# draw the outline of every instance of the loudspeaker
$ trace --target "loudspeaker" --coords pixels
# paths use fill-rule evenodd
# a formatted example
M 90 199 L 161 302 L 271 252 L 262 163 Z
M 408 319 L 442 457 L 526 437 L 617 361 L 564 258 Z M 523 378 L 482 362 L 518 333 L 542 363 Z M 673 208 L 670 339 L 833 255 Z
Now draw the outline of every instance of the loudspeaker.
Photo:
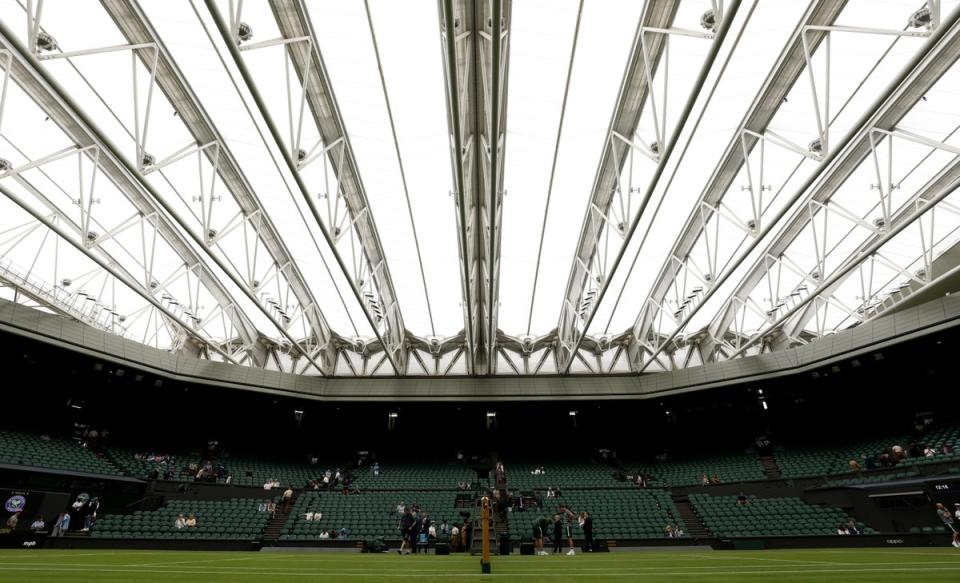
M 450 555 L 450 547 L 448 543 L 437 543 L 435 546 L 435 555 Z
M 533 543 L 529 542 L 521 542 L 520 547 L 520 555 L 534 555 L 534 547 Z

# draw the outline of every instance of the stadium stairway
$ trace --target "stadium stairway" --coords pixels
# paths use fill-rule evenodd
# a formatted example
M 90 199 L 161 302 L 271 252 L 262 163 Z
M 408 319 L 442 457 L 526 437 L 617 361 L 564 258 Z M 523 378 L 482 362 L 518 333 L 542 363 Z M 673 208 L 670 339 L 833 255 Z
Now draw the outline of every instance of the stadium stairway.
M 759 457 L 763 470 L 763 472 L 767 479 L 775 480 L 781 478 L 781 472 L 775 458 L 771 455 L 763 455 Z
M 706 538 L 711 536 L 710 533 L 695 511 L 687 495 L 681 494 L 677 494 L 672 497 L 680 518 L 687 529 L 687 536 L 694 538 Z
M 282 503 L 277 503 L 277 509 L 273 516 L 268 522 L 263 532 L 263 540 L 265 544 L 270 544 L 275 543 L 286 530 L 286 524 L 294 508 L 297 496 L 296 490 L 289 505 L 285 507 Z

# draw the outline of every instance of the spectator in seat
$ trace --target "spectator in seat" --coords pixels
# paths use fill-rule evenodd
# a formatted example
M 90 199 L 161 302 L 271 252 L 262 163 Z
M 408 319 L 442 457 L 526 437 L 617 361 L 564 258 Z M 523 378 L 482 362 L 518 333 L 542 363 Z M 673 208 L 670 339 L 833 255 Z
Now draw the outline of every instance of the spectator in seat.
M 743 506 L 747 505 L 749 504 L 749 500 L 747 496 L 742 492 L 741 491 L 738 495 L 736 500 L 738 505 Z
M 847 525 L 848 534 L 854 535 L 858 535 L 862 534 L 861 530 L 859 529 L 855 520 L 851 518 L 848 520 Z
M 186 527 L 191 528 L 195 528 L 197 525 L 197 520 L 195 516 L 196 515 L 190 514 L 186 520 L 185 523 Z
M 704 486 L 709 486 L 711 483 L 710 477 L 706 474 L 703 474 L 702 478 L 701 479 L 701 485 Z
M 373 466 L 372 467 L 372 473 L 374 477 L 379 477 L 380 473 L 380 467 L 378 462 L 374 462 Z
M 668 523 L 665 527 L 665 533 L 667 538 L 674 538 L 674 529 L 672 524 Z
M 44 531 L 46 527 L 45 521 L 41 515 L 30 526 L 31 530 L 36 531 Z
M 715 473 L 711 476 L 710 481 L 710 483 L 714 485 L 722 483 L 717 473 Z
M 186 527 L 186 520 L 183 514 L 179 514 L 175 521 L 174 526 L 178 531 Z
M 849 535 L 851 534 L 848 528 L 845 524 L 840 524 L 837 528 L 837 534 L 840 535 Z
M 396 513 L 402 515 L 404 514 L 406 508 L 405 503 L 401 500 L 398 504 L 395 509 Z
M 861 467 L 858 461 L 854 459 L 850 459 L 848 463 L 851 472 L 857 474 L 861 473 Z
M 330 535 L 327 529 L 323 529 L 319 535 L 318 538 L 322 540 L 326 540 L 330 538 Z
M 931 458 L 935 456 L 936 454 L 935 450 L 931 447 L 930 446 L 926 446 L 923 452 L 925 458 Z

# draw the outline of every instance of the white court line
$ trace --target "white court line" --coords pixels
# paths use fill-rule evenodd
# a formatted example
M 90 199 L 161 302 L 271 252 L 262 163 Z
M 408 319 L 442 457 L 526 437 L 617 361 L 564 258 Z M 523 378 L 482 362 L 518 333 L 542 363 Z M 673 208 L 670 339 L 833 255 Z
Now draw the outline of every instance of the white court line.
M 139 567 L 163 566 L 170 565 L 185 564 L 208 563 L 215 562 L 238 561 L 262 559 L 264 557 L 256 556 L 246 556 L 242 557 L 221 558 L 203 559 L 197 559 L 181 561 L 157 562 L 128 565 L 126 566 Z
M 706 576 L 751 575 L 824 574 L 845 573 L 898 572 L 927 572 L 960 571 L 960 566 L 955 567 L 914 567 L 910 568 L 890 567 L 847 569 L 795 569 L 785 570 L 700 572 L 692 571 L 663 571 L 643 573 L 647 575 L 680 576 L 691 576 L 702 577 Z M 444 572 L 425 574 L 401 573 L 377 573 L 380 578 L 439 577 L 451 578 L 456 577 L 484 578 L 495 577 L 569 577 L 569 572 L 558 571 L 544 572 L 524 571 L 509 573 L 498 573 L 483 575 L 475 573 L 452 573 Z M 27 568 L 14 566 L 0 565 L 0 571 L 11 571 L 34 572 L 40 571 L 53 572 L 141 573 L 176 574 L 196 574 L 195 570 L 134 569 L 113 568 L 101 569 L 48 567 L 44 568 Z M 368 573 L 322 571 L 308 572 L 243 571 L 221 572 L 219 574 L 228 574 L 252 576 L 303 576 L 316 577 L 339 576 L 355 576 L 370 577 Z M 582 573 L 577 575 L 584 577 L 636 576 L 637 571 L 620 571 L 608 573 Z
M 753 560 L 760 561 L 785 562 L 807 564 L 832 565 L 840 565 L 861 564 L 859 563 L 841 563 L 829 561 L 818 561 L 803 559 L 789 559 L 781 558 L 759 557 L 736 555 L 729 556 L 715 557 L 731 560 Z M 697 555 L 695 556 L 714 558 L 714 555 Z

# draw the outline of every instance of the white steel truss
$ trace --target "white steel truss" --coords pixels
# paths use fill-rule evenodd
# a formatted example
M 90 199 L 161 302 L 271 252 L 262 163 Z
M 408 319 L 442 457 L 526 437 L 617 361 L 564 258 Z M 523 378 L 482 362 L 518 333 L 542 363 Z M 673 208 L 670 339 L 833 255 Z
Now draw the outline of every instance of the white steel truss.
M 823 143 L 810 145 L 822 167 L 802 209 L 790 220 L 738 288 L 724 304 L 725 308 L 705 332 L 693 334 L 694 339 L 680 335 L 693 316 L 733 272 L 752 249 L 789 209 L 789 203 L 753 240 L 746 250 L 721 273 L 702 270 L 685 256 L 672 255 L 672 263 L 662 271 L 667 274 L 667 289 L 680 294 L 686 299 L 675 308 L 657 307 L 655 295 L 648 299 L 634 329 L 636 346 L 633 358 L 641 371 L 653 364 L 661 353 L 683 345 L 690 346 L 702 337 L 703 342 L 696 347 L 703 359 L 715 357 L 717 343 L 732 326 L 738 354 L 747 346 L 751 346 L 762 336 L 736 337 L 748 331 L 736 329 L 735 322 L 748 311 L 763 313 L 765 319 L 784 309 L 792 315 L 816 296 L 822 287 L 817 281 L 827 281 L 823 272 L 806 274 L 810 279 L 807 289 L 791 290 L 786 296 L 771 290 L 772 305 L 764 308 L 749 300 L 744 290 L 752 289 L 765 278 L 775 278 L 778 269 L 797 268 L 782 259 L 786 244 L 817 216 L 825 223 L 828 215 L 836 215 L 856 224 L 861 220 L 834 204 L 827 212 L 829 198 L 849 177 L 856 167 L 876 151 L 877 135 L 896 131 L 896 124 L 922 97 L 957 57 L 955 42 L 958 14 L 954 13 L 935 30 L 924 32 L 937 34 L 918 56 L 919 62 L 904 73 L 905 77 L 842 147 L 831 152 L 821 150 Z M 814 252 L 823 257 L 825 240 L 822 231 Z M 879 179 L 879 193 L 890 192 Z M 862 224 L 861 227 L 876 231 L 881 226 Z M 843 268 L 843 275 L 857 265 L 858 261 Z M 791 200 L 796 202 L 807 189 L 803 188 Z M 817 31 L 826 32 L 831 27 L 818 25 Z M 807 35 L 806 25 L 797 34 Z M 887 241 L 885 234 L 876 244 Z M 827 133 L 820 131 L 821 141 Z M 927 146 L 936 147 L 930 139 Z M 694 285 L 700 290 L 693 294 Z M 836 283 L 831 276 L 829 284 Z
M 452 167 L 455 187 L 456 215 L 459 231 L 465 338 L 468 354 L 468 372 L 481 375 L 495 373 L 497 358 L 497 315 L 499 282 L 504 150 L 505 146 L 507 81 L 511 4 L 510 0 L 438 0 L 440 7 L 440 34 L 443 54 Z
M 686 119 L 740 3 L 733 0 L 725 9 L 723 1 L 712 2 L 712 7 L 701 19 L 701 31 L 673 26 L 680 2 L 669 0 L 659 0 L 646 3 L 608 132 L 577 247 L 558 321 L 556 354 L 558 372 L 567 373 L 575 357 L 580 359 L 579 350 L 595 313 L 609 285 L 611 275 L 618 267 L 627 243 L 633 235 Z M 699 81 L 691 91 L 686 109 L 673 131 L 668 132 L 665 102 L 670 78 L 669 63 L 670 38 L 675 35 L 695 37 L 711 41 L 713 46 L 704 63 Z M 621 177 L 624 167 L 632 164 L 635 155 L 647 158 L 657 168 L 648 184 L 633 184 L 632 174 L 625 185 Z M 652 140 L 637 135 L 641 120 L 648 111 L 655 132 Z M 660 99 L 653 80 L 662 62 L 663 87 Z M 608 262 L 609 246 L 622 243 L 612 264 Z M 609 242 L 610 233 L 615 234 L 614 243 Z
M 320 227 L 369 322 L 377 336 L 379 344 L 362 347 L 361 353 L 368 354 L 382 348 L 395 373 L 404 375 L 407 369 L 408 336 L 382 245 L 349 139 L 305 4 L 302 0 L 271 0 L 269 4 L 281 34 L 279 38 L 250 42 L 253 30 L 242 21 L 243 1 L 230 1 L 229 22 L 224 22 L 214 2 L 210 0 L 207 5 L 280 149 L 314 218 Z M 289 120 L 289 134 L 285 139 L 276 125 L 267 105 L 259 95 L 252 73 L 244 66 L 242 53 L 275 46 L 283 47 L 285 67 L 288 75 L 286 112 Z M 300 174 L 305 167 L 322 162 L 324 176 L 328 177 L 322 195 L 326 200 L 326 217 L 321 213 Z M 303 142 L 305 118 L 307 111 L 320 139 L 310 145 Z M 351 267 L 344 261 L 337 245 L 342 239 L 355 258 Z M 292 68 L 300 89 L 294 88 L 289 77 Z

